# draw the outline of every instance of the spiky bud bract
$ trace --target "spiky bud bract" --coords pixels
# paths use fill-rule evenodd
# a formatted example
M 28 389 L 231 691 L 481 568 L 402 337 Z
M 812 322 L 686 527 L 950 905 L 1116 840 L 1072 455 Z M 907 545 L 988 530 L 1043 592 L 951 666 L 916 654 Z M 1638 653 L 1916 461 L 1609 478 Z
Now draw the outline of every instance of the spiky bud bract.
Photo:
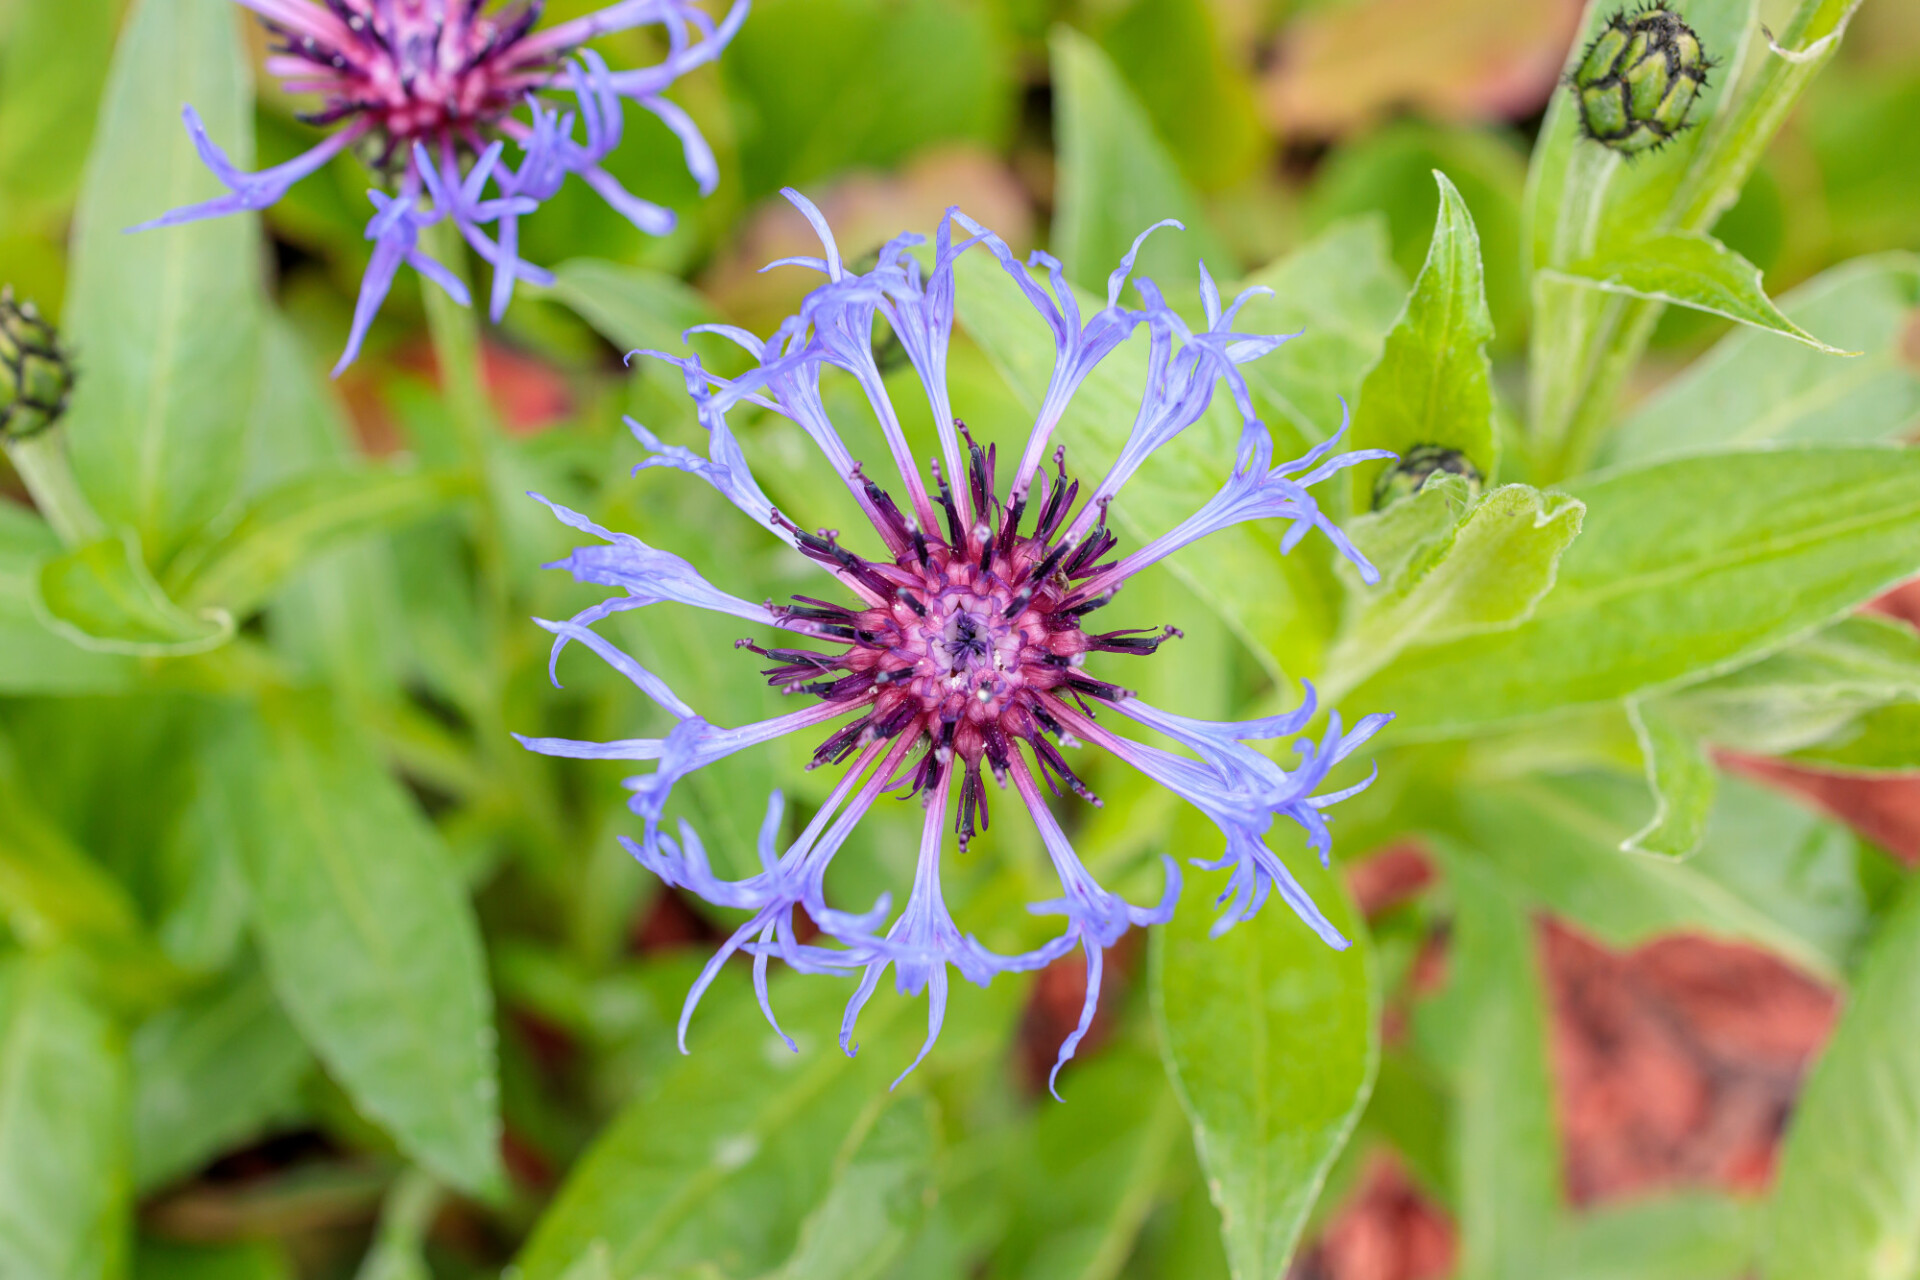
M 1623 10 L 1613 15 L 1588 46 L 1567 81 L 1576 101 L 1581 132 L 1593 141 L 1630 157 L 1661 147 L 1688 127 L 1688 116 L 1713 64 L 1694 31 L 1666 4 L 1656 2 L 1631 12 Z
M 12 441 L 28 439 L 51 427 L 65 411 L 73 383 L 73 366 L 55 331 L 31 302 L 16 303 L 11 287 L 0 287 L 0 438 Z

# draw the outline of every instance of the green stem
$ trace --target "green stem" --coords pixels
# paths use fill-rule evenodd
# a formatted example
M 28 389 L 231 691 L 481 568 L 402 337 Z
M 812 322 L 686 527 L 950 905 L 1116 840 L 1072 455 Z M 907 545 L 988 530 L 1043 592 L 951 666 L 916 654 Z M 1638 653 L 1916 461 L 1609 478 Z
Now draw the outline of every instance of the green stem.
M 64 446 L 64 433 L 56 426 L 28 439 L 6 442 L 6 453 L 39 510 L 65 544 L 71 547 L 94 542 L 106 534 L 106 527 L 81 490 L 71 468 Z

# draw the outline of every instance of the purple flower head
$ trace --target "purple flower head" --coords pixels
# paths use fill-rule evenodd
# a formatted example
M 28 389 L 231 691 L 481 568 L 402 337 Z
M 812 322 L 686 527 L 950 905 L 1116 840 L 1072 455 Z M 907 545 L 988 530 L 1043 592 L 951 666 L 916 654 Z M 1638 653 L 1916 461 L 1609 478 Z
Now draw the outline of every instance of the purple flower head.
M 518 257 L 518 223 L 576 174 L 642 231 L 661 236 L 674 229 L 673 212 L 628 193 L 601 165 L 624 135 L 624 101 L 631 99 L 663 122 L 680 139 L 688 167 L 706 195 L 719 181 L 713 154 L 687 113 L 660 95 L 682 74 L 719 56 L 746 17 L 750 0 L 736 0 L 719 24 L 688 0 L 620 0 L 597 12 L 536 31 L 542 0 L 525 0 L 487 13 L 490 0 L 241 0 L 279 41 L 266 65 L 289 93 L 318 95 L 320 107 L 301 119 L 336 131 L 299 157 L 258 173 L 240 173 L 207 134 L 191 104 L 182 115 L 202 159 L 230 194 L 168 212 L 133 231 L 267 207 L 342 151 L 358 146 L 394 190 L 369 192 L 376 209 L 365 235 L 376 243 L 337 373 L 353 361 L 403 261 L 467 305 L 465 291 L 450 273 L 415 247 L 419 230 L 447 217 L 493 273 L 489 312 L 496 323 L 504 314 L 516 281 L 551 285 L 552 275 Z M 666 58 L 650 68 L 614 72 L 585 43 L 598 35 L 647 25 L 660 25 L 670 46 Z M 501 156 L 506 141 L 519 147 L 521 164 L 511 169 Z M 542 94 L 570 95 L 571 110 L 551 104 Z
M 1181 887 L 1177 863 L 1165 858 L 1165 890 L 1157 906 L 1132 905 L 1095 881 L 1048 802 L 1069 792 L 1098 805 L 1068 757 L 1084 744 L 1103 748 L 1203 810 L 1226 836 L 1223 856 L 1199 865 L 1229 872 L 1222 928 L 1254 915 L 1274 889 L 1332 946 L 1346 946 L 1266 843 L 1277 818 L 1290 819 L 1324 860 L 1329 843 L 1324 807 L 1367 785 L 1316 795 L 1329 771 L 1389 719 L 1370 715 L 1348 734 L 1334 715 L 1322 741 L 1298 740 L 1291 769 L 1246 744 L 1303 732 L 1315 714 L 1312 692 L 1294 713 L 1239 723 L 1204 722 L 1149 707 L 1087 666 L 1094 655 L 1149 656 L 1179 631 L 1091 630 L 1088 621 L 1136 572 L 1218 529 L 1257 518 L 1287 521 L 1283 549 L 1317 527 L 1366 575 L 1373 570 L 1316 506 L 1308 487 L 1377 450 L 1333 455 L 1333 440 L 1280 467 L 1238 367 L 1283 341 L 1233 328 L 1247 293 L 1225 307 L 1203 268 L 1204 331 L 1183 323 L 1148 280 L 1136 281 L 1137 309 L 1120 302 L 1139 241 L 1111 278 L 1105 307 L 1085 320 L 1054 259 L 1032 255 L 1050 278 L 1044 289 L 995 234 L 949 210 L 923 268 L 914 236 L 893 240 L 864 274 L 847 267 L 819 210 L 787 191 L 821 236 L 822 256 L 786 260 L 827 277 L 768 341 L 729 326 L 703 326 L 739 344 L 754 362 L 738 379 L 710 374 L 697 357 L 646 352 L 679 368 L 707 435 L 706 454 L 664 443 L 631 421 L 648 461 L 696 475 L 835 579 L 837 590 L 762 607 L 719 591 L 683 560 L 554 506 L 562 521 L 602 539 L 553 566 L 622 592 L 566 622 L 542 622 L 561 648 L 575 640 L 600 653 L 677 722 L 665 738 L 604 743 L 522 738 L 527 747 L 550 755 L 658 762 L 628 784 L 644 828 L 629 850 L 666 882 L 749 915 L 707 967 L 687 998 L 681 1030 L 727 955 L 749 953 L 763 1006 L 770 960 L 810 973 L 861 973 L 840 1037 L 852 1054 L 856 1017 L 889 968 L 901 993 L 928 993 L 929 1028 L 916 1065 L 938 1037 L 952 968 L 976 984 L 1083 950 L 1089 985 L 1079 1025 L 1062 1046 L 1055 1071 L 1074 1053 L 1096 1010 L 1104 953 L 1130 928 L 1169 920 Z M 954 316 L 954 259 L 977 244 L 994 254 L 1049 323 L 1057 342 L 1054 373 L 1006 493 L 997 486 L 997 449 L 980 445 L 952 413 L 944 369 Z M 763 872 L 736 882 L 716 878 L 691 827 L 669 833 L 664 812 L 675 782 L 708 763 L 801 727 L 823 732 L 809 767 L 846 767 L 826 804 L 782 852 L 777 796 L 759 842 Z M 639 663 L 591 630 L 602 617 L 662 601 L 722 611 L 788 637 L 738 642 L 768 662 L 762 673 L 775 689 L 814 700 L 799 712 L 731 729 L 712 726 Z M 1027 953 L 996 954 L 955 924 L 942 893 L 940 862 L 950 828 L 961 851 L 992 820 L 995 787 L 1012 790 L 1044 844 L 1063 892 L 1031 909 L 1066 921 L 1057 938 Z M 1246 423 L 1230 478 L 1217 496 L 1164 536 L 1119 559 L 1106 513 L 1127 480 L 1205 412 L 1223 382 Z M 821 449 L 885 548 L 873 559 L 786 517 L 755 481 L 727 415 L 744 402 L 792 421 Z M 1067 475 L 1064 447 L 1049 442 L 1075 390 L 1099 361 L 1142 326 L 1148 333 L 1149 374 L 1133 431 L 1103 480 L 1089 491 Z M 903 791 L 926 808 L 917 869 L 905 906 L 889 923 L 890 899 L 853 913 L 828 903 L 824 878 L 831 858 L 882 793 Z M 819 380 L 827 367 L 849 373 L 868 398 L 901 475 L 902 504 L 864 472 L 824 410 Z M 876 317 L 897 334 L 935 415 L 941 454 L 922 476 L 872 354 Z M 1114 733 L 1108 710 L 1191 748 L 1180 755 Z M 802 943 L 792 921 L 800 906 L 822 936 Z

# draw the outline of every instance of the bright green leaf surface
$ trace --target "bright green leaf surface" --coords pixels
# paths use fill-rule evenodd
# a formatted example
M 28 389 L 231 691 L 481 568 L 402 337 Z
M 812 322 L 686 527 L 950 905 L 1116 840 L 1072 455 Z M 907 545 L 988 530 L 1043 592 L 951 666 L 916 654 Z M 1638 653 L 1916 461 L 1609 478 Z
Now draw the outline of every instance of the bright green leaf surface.
M 1920 885 L 1909 883 L 1872 943 L 1851 990 L 1844 1015 L 1806 1085 L 1788 1133 L 1767 1218 L 1772 1232 L 1762 1255 L 1762 1274 L 1770 1280 L 1795 1280 L 1844 1276 L 1870 1280 L 1908 1280 L 1920 1266 L 1920 1038 L 1913 1035 L 1914 1011 L 1920 1004 Z
M 718 1017 L 710 1006 L 689 1035 L 692 1056 L 673 1059 L 607 1127 L 575 1167 L 518 1259 L 525 1280 L 558 1278 L 600 1240 L 610 1251 L 611 1275 L 671 1274 L 705 1263 L 709 1274 L 728 1277 L 760 1275 L 791 1255 L 804 1220 L 831 1193 L 843 1143 L 875 1121 L 889 1082 L 910 1059 L 923 1033 L 910 1005 L 883 992 L 861 1016 L 858 1058 L 844 1056 L 834 1039 L 847 988 L 803 979 L 772 983 L 773 1006 L 802 1051 L 795 1055 L 773 1034 L 752 999 L 737 1000 Z
M 1749 752 L 1778 755 L 1815 744 L 1845 739 L 1857 731 L 1856 721 L 1879 710 L 1920 702 L 1920 634 L 1904 623 L 1869 615 L 1852 615 L 1842 619 L 1759 662 L 1662 698 L 1673 716 L 1695 734 L 1722 745 Z
M 39 567 L 44 560 L 59 553 L 61 545 L 49 527 L 35 515 L 11 503 L 0 503 L 0 648 L 8 655 L 0 665 L 0 690 L 9 693 L 96 693 L 123 688 L 131 682 L 133 663 L 125 657 L 83 649 L 49 628 L 37 608 L 39 597 Z
M 87 359 L 68 419 L 75 471 L 103 517 L 132 527 L 155 564 L 163 563 L 181 541 L 220 513 L 237 493 L 245 460 L 244 441 L 261 325 L 260 242 L 256 215 L 239 215 L 135 234 L 125 228 L 225 191 L 200 160 L 179 119 L 183 103 L 197 108 L 211 137 L 241 170 L 252 168 L 249 62 L 239 39 L 239 16 L 226 0 L 139 0 L 119 41 L 76 219 L 72 281 L 64 316 L 69 338 Z
M 133 1280 L 294 1280 L 294 1269 L 282 1249 L 266 1242 L 250 1242 L 222 1245 L 196 1245 L 142 1238 L 137 1244 L 133 1268 Z
M 1285 856 L 1303 887 L 1355 945 L 1345 952 L 1333 951 L 1275 899 L 1262 914 L 1215 939 L 1208 936 L 1215 914 L 1205 885 L 1190 886 L 1172 923 L 1155 936 L 1151 962 L 1152 992 L 1166 1063 L 1190 1119 L 1236 1280 L 1266 1280 L 1283 1274 L 1323 1180 L 1363 1110 L 1378 1062 L 1377 1003 L 1369 945 L 1341 884 L 1308 854 L 1289 847 Z
M 9 222 L 60 211 L 76 192 L 94 125 L 97 102 L 110 57 L 119 9 L 118 0 L 80 0 L 71 4 L 29 4 L 17 6 L 0 59 L 0 204 Z
M 38 1280 L 110 1280 L 124 1271 L 128 1229 L 126 1133 L 127 1075 L 123 1045 L 113 1024 L 72 986 L 58 961 L 15 958 L 0 962 L 0 1274 Z
M 1546 1059 L 1546 1012 L 1531 922 L 1525 911 L 1470 853 L 1450 858 L 1449 871 L 1457 906 L 1448 1007 L 1461 1021 L 1455 1032 L 1460 1055 L 1455 1068 L 1455 1184 L 1460 1200 L 1461 1274 L 1489 1280 L 1534 1280 L 1546 1272 L 1549 1235 L 1562 1203 L 1559 1150 L 1552 1108 L 1553 1090 Z
M 1696 1193 L 1683 1194 L 1591 1210 L 1565 1222 L 1554 1243 L 1553 1280 L 1737 1280 L 1751 1274 L 1755 1258 L 1756 1215 L 1749 1204 L 1726 1197 Z
M 225 610 L 209 606 L 191 612 L 171 600 L 145 567 L 137 543 L 130 534 L 108 538 L 46 560 L 39 569 L 39 601 L 51 626 L 79 646 L 101 652 L 145 656 L 167 656 L 202 652 L 225 644 L 234 634 L 233 616 Z
M 1920 568 L 1920 454 L 1876 447 L 1808 448 L 1667 461 L 1566 486 L 1588 506 L 1581 534 L 1561 560 L 1557 584 L 1519 628 L 1407 651 L 1348 699 L 1356 705 L 1399 712 L 1398 731 L 1421 736 L 1453 735 L 1570 706 L 1605 701 L 1735 665 L 1781 645 Z
M 1441 446 L 1462 452 L 1485 478 L 1494 476 L 1498 464 L 1486 347 L 1494 332 L 1485 297 L 1480 240 L 1464 201 L 1446 176 L 1435 171 L 1441 198 L 1426 261 L 1387 340 L 1380 360 L 1363 384 L 1350 442 L 1353 448 L 1383 448 L 1402 455 L 1417 445 Z M 1363 508 L 1384 462 L 1368 462 L 1349 472 L 1357 507 Z
M 1379 359 L 1387 333 L 1403 305 L 1408 285 L 1391 258 L 1383 222 L 1375 215 L 1342 220 L 1293 251 L 1247 276 L 1242 286 L 1271 288 L 1273 297 L 1251 299 L 1240 315 L 1249 331 L 1295 334 L 1275 355 L 1241 367 L 1259 407 L 1270 415 L 1270 425 L 1290 424 L 1304 442 L 1318 442 L 1332 435 L 1342 421 L 1341 399 L 1356 404 L 1363 378 Z
M 1686 862 L 1620 851 L 1625 838 L 1644 822 L 1648 806 L 1645 787 L 1636 780 L 1583 775 L 1474 786 L 1463 798 L 1463 836 L 1479 860 L 1498 872 L 1510 890 L 1616 947 L 1632 947 L 1666 932 L 1689 930 L 1766 947 L 1819 974 L 1838 975 L 1865 921 L 1851 834 L 1779 796 L 1735 778 L 1724 779 L 1700 852 Z
M 1695 850 L 1703 837 L 1716 790 L 1716 774 L 1701 742 L 1673 717 L 1659 701 L 1645 702 L 1629 700 L 1628 710 L 1642 754 L 1648 784 L 1655 801 L 1655 811 L 1643 827 L 1625 840 L 1622 850 L 1683 858 Z
M 1187 179 L 1203 190 L 1215 190 L 1245 178 L 1257 166 L 1268 146 L 1243 61 L 1231 50 L 1208 0 L 1134 0 L 1113 12 L 1081 11 L 1080 20 L 1095 24 L 1092 31 L 1147 111 Z
M 717 319 L 711 303 L 675 276 L 618 263 L 589 259 L 571 259 L 555 267 L 554 295 L 588 321 L 606 339 L 624 350 L 648 348 L 677 352 L 683 349 L 682 333 L 691 326 Z
M 1328 659 L 1325 682 L 1329 697 L 1336 698 L 1388 665 L 1409 645 L 1429 646 L 1470 635 L 1514 627 L 1525 621 L 1553 585 L 1559 559 L 1579 532 L 1585 509 L 1580 500 L 1513 484 L 1494 490 L 1469 507 L 1451 529 L 1443 529 L 1404 556 L 1400 571 L 1374 588 L 1358 587 L 1351 618 Z M 1441 514 L 1446 501 L 1438 485 L 1434 496 L 1399 505 Z M 1383 512 L 1368 532 L 1391 533 L 1378 525 L 1407 523 Z M 1408 521 L 1420 518 L 1421 510 L 1410 510 Z
M 266 979 L 250 963 L 207 989 L 149 1019 L 134 1032 L 129 1045 L 134 1087 L 132 1105 L 132 1174 L 135 1187 L 146 1192 L 194 1169 L 231 1146 L 256 1135 L 263 1125 L 292 1106 L 300 1080 L 312 1064 L 311 1055 L 280 1008 Z
M 1099 47 L 1079 33 L 1062 26 L 1051 37 L 1060 155 L 1059 191 L 1052 246 L 1071 279 L 1083 288 L 1100 289 L 1138 234 L 1160 219 L 1177 218 L 1187 229 L 1157 231 L 1140 255 L 1135 268 L 1168 290 L 1183 290 L 1197 279 L 1196 262 L 1204 260 L 1217 279 L 1238 275 L 1238 263 L 1208 224 L 1200 204 L 1136 98 Z
M 1619 245 L 1609 245 L 1561 270 L 1543 273 L 1605 292 L 1682 305 L 1786 336 L 1831 355 L 1858 355 L 1824 343 L 1795 324 L 1765 294 L 1759 269 L 1723 244 L 1702 233 L 1669 230 Z
M 880 1274 L 900 1254 L 923 1219 L 934 1195 L 934 1163 L 938 1145 L 938 1115 L 934 1103 L 921 1095 L 910 1093 L 876 1101 L 866 1122 L 847 1136 L 827 1196 L 802 1225 L 795 1254 L 769 1280 L 868 1280 Z
M 176 588 L 189 607 L 218 608 L 243 617 L 314 556 L 355 537 L 405 524 L 431 515 L 474 486 L 464 475 L 452 472 L 362 467 L 314 471 L 268 491 L 253 500 L 237 524 L 192 560 Z
M 263 703 L 261 720 L 225 743 L 217 773 L 236 816 L 253 901 L 255 929 L 275 991 L 294 1023 L 366 1114 L 388 1129 L 402 1148 L 446 1181 L 483 1195 L 501 1186 L 491 1000 L 481 957 L 477 924 L 441 840 L 359 734 L 318 698 L 277 696 Z
M 995 1280 L 1112 1280 L 1126 1262 L 1166 1174 L 1175 1143 L 1184 1141 L 1186 1126 L 1159 1059 L 1149 1051 L 1126 1044 L 1063 1072 L 1059 1084 L 1065 1104 L 1042 1109 L 1031 1132 L 1031 1143 L 1013 1156 L 1018 1168 L 1012 1225 L 988 1275 Z
M 1865 355 L 1841 361 L 1816 350 L 1784 344 L 1744 326 L 1737 330 L 1637 410 L 1610 440 L 1609 456 L 1616 461 L 1639 461 L 1703 448 L 1777 440 L 1800 440 L 1836 443 L 1888 439 L 1906 432 L 1920 419 L 1920 370 L 1904 352 L 1920 302 L 1920 260 L 1906 253 L 1852 261 L 1825 273 L 1781 298 L 1781 309 L 1793 323 Z
M 1920 772 L 1920 706 L 1910 703 L 1881 708 L 1864 714 L 1857 723 L 1837 732 L 1826 740 L 1807 746 L 1795 754 L 1796 759 L 1817 768 L 1877 772 Z

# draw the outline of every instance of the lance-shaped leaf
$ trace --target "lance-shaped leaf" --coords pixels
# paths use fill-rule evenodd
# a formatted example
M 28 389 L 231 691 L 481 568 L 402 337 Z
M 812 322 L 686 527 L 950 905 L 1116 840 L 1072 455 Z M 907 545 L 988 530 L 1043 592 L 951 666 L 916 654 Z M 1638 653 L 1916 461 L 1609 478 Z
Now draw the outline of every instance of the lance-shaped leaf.
M 1486 344 L 1494 335 L 1486 300 L 1479 237 L 1463 198 L 1444 174 L 1434 171 L 1441 197 L 1427 258 L 1386 341 L 1382 357 L 1363 383 L 1350 440 L 1355 448 L 1383 448 L 1404 456 L 1416 446 L 1434 446 L 1463 453 L 1483 477 L 1493 477 L 1498 462 Z M 1365 510 L 1375 479 L 1389 462 L 1367 462 L 1351 470 L 1355 506 Z
M 1760 1256 L 1766 1280 L 1812 1280 L 1816 1277 L 1854 1276 L 1870 1280 L 1903 1280 L 1920 1267 L 1920 1038 L 1913 1034 L 1914 1009 L 1920 1006 L 1920 884 L 1910 882 L 1880 927 L 1849 993 L 1846 1011 L 1796 1106 L 1767 1216 L 1771 1235 Z
M 1755 664 L 1662 697 L 1668 715 L 1696 735 L 1723 746 L 1754 753 L 1774 755 L 1854 738 L 1863 715 L 1920 703 L 1920 634 L 1904 623 L 1869 615 L 1847 616 Z
M 832 1184 L 823 1200 L 803 1223 L 795 1253 L 767 1280 L 874 1280 L 899 1256 L 926 1215 L 935 1193 L 934 1166 L 939 1144 L 937 1107 L 923 1095 L 909 1093 L 875 1098 L 865 1122 L 848 1135 L 839 1154 Z
M 127 1219 L 126 1119 L 127 1073 L 123 1043 L 116 1027 L 77 990 L 57 958 L 29 959 L 16 956 L 0 963 L 0 1274 L 49 1280 L 111 1280 L 123 1273 L 131 1223 Z
M 1164 218 L 1178 219 L 1188 231 L 1150 241 L 1141 254 L 1140 271 L 1170 289 L 1197 280 L 1195 264 L 1203 259 L 1218 278 L 1237 276 L 1239 268 L 1229 248 L 1212 229 L 1200 202 L 1139 102 L 1103 50 L 1086 37 L 1065 25 L 1055 28 L 1051 41 L 1060 162 L 1059 193 L 1052 240 L 1070 278 L 1085 287 L 1098 288 L 1142 228 Z
M 267 491 L 251 502 L 237 524 L 202 550 L 183 552 L 170 574 L 180 598 L 190 607 L 219 608 L 244 617 L 311 558 L 354 537 L 408 523 L 431 514 L 474 487 L 468 476 L 456 471 L 425 471 L 375 467 L 342 467 L 306 474 Z
M 129 1045 L 134 1074 L 132 1117 L 132 1171 L 135 1188 L 148 1192 L 196 1168 L 231 1145 L 256 1135 L 264 1124 L 293 1107 L 300 1081 L 312 1065 L 312 1056 L 281 1009 L 264 977 L 250 961 L 207 989 L 149 1019 L 134 1032 Z
M 1619 244 L 1610 243 L 1561 270 L 1543 270 L 1542 277 L 1559 279 L 1596 290 L 1685 306 L 1788 337 L 1831 355 L 1857 356 L 1862 353 L 1832 347 L 1793 323 L 1765 293 L 1760 269 L 1704 232 L 1663 231 Z
M 232 613 L 212 606 L 190 611 L 171 599 L 148 570 L 131 532 L 122 532 L 47 560 L 38 571 L 39 605 L 49 626 L 81 647 L 99 652 L 152 657 L 191 654 L 216 648 L 232 638 L 235 628 Z
M 1905 349 L 1913 340 L 1916 307 L 1920 307 L 1920 258 L 1908 252 L 1852 260 L 1819 276 L 1780 298 L 1780 308 L 1794 324 L 1866 354 L 1855 360 L 1834 360 L 1816 349 L 1784 344 L 1746 325 L 1734 330 L 1689 369 L 1639 406 L 1609 441 L 1607 457 L 1622 463 L 1701 449 L 1779 440 L 1839 443 L 1895 438 L 1920 422 L 1920 370 Z
M 1354 945 L 1336 952 L 1295 919 L 1259 917 L 1212 939 L 1213 911 L 1202 892 L 1188 892 L 1172 922 L 1154 936 L 1151 966 L 1152 993 L 1166 1067 L 1187 1112 L 1236 1280 L 1266 1280 L 1283 1274 L 1330 1167 L 1349 1137 L 1368 1098 L 1378 1060 L 1377 1001 L 1370 945 L 1341 884 L 1309 855 L 1289 849 L 1287 861 L 1304 887 Z
M 214 746 L 220 764 L 207 772 L 226 789 L 253 903 L 253 924 L 274 989 L 295 1025 L 365 1114 L 388 1130 L 403 1150 L 444 1180 L 478 1195 L 493 1194 L 502 1186 L 492 1010 L 476 920 L 443 842 L 357 729 L 319 696 L 280 694 L 264 699 L 258 717 L 241 722 Z
M 1644 826 L 1622 842 L 1622 850 L 1682 858 L 1693 852 L 1703 839 L 1715 795 L 1717 775 L 1700 739 L 1689 731 L 1657 700 L 1628 700 L 1627 708 L 1642 754 L 1647 781 L 1654 800 L 1654 811 Z
M 1112 1280 L 1126 1263 L 1158 1193 L 1165 1184 L 1175 1144 L 1184 1140 L 1186 1125 L 1159 1059 L 1148 1049 L 1123 1044 L 1061 1078 L 1066 1105 L 1043 1110 L 1030 1131 L 1030 1146 L 1023 1143 L 1013 1155 L 1013 1220 L 987 1273 L 994 1280 Z
M 556 266 L 553 294 L 595 328 L 606 339 L 625 351 L 641 348 L 679 350 L 685 329 L 717 319 L 711 302 L 675 275 L 597 259 L 575 258 Z
M 258 266 L 263 257 L 256 214 L 243 214 L 134 234 L 125 229 L 221 192 L 180 121 L 183 104 L 197 109 L 210 136 L 242 171 L 252 167 L 252 98 L 237 14 L 225 0 L 142 0 L 134 8 L 116 51 L 76 218 L 72 277 L 64 316 L 68 336 L 86 360 L 67 421 L 74 468 L 82 486 L 108 524 L 130 526 L 156 566 L 228 505 L 238 491 L 244 464 L 247 412 L 255 379 L 263 297 Z
M 1587 506 L 1580 536 L 1561 559 L 1556 585 L 1519 627 L 1407 650 L 1355 691 L 1361 704 L 1396 709 L 1400 733 L 1436 737 L 1474 732 L 1504 722 L 1614 699 L 1739 667 L 1787 644 L 1920 569 L 1920 452 L 1872 446 L 1790 448 L 1670 460 L 1565 486 Z
M 726 1275 L 756 1275 L 782 1264 L 796 1249 L 804 1220 L 830 1197 L 844 1144 L 864 1133 L 878 1117 L 888 1086 L 924 1033 L 910 1005 L 883 992 L 861 1015 L 859 1056 L 849 1059 L 833 1040 L 848 990 L 835 984 L 775 979 L 770 1000 L 801 1052 L 791 1052 L 766 1024 L 755 1002 L 723 979 L 704 1002 L 691 1056 L 671 1059 L 587 1150 L 536 1227 L 516 1263 L 526 1280 L 554 1280 L 591 1257 L 597 1246 L 607 1252 L 606 1274 L 629 1276 L 695 1271 L 703 1264 Z
M 1464 486 L 1457 480 L 1428 496 L 1426 490 L 1374 517 L 1362 533 L 1384 546 L 1400 570 L 1376 588 L 1358 587 L 1351 599 L 1350 620 L 1328 658 L 1325 683 L 1329 697 L 1335 699 L 1390 663 L 1409 645 L 1429 645 L 1520 625 L 1552 587 L 1560 558 L 1579 532 L 1586 507 L 1579 500 L 1521 485 L 1501 486 L 1468 507 L 1451 527 L 1422 538 L 1421 514 L 1438 515 L 1448 502 L 1442 494 L 1459 494 Z M 1396 516 L 1396 508 L 1409 508 L 1405 517 Z

